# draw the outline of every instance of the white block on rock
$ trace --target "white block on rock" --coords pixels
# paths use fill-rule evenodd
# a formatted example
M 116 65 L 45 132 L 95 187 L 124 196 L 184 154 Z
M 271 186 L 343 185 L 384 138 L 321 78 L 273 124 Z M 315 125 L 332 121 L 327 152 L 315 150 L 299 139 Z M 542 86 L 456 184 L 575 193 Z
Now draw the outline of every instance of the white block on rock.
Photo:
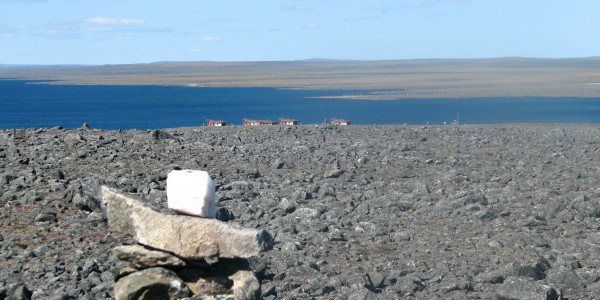
M 184 214 L 208 218 L 215 218 L 216 214 L 216 205 L 215 184 L 208 172 L 195 170 L 174 170 L 168 173 L 167 180 L 167 188 L 168 208 L 173 211 Z

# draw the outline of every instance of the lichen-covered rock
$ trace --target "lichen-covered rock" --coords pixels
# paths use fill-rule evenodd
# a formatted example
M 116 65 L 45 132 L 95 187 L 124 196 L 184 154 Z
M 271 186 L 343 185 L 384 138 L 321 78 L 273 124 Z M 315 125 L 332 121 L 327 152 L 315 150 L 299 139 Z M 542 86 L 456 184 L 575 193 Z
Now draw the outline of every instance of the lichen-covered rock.
M 103 185 L 102 189 L 102 197 L 107 206 L 107 216 L 110 228 L 113 231 L 132 236 L 136 241 L 144 245 L 170 252 L 187 259 L 224 258 L 246 258 L 254 256 L 263 251 L 271 249 L 273 245 L 273 239 L 269 233 L 263 230 L 247 229 L 217 220 L 180 215 L 172 215 L 162 214 L 154 210 L 140 201 L 117 192 Z
M 260 293 L 260 285 L 257 279 L 251 271 L 241 270 L 228 277 L 233 281 L 232 291 L 236 299 L 255 299 L 259 297 Z
M 118 246 L 113 249 L 113 253 L 117 256 L 118 259 L 132 263 L 137 268 L 144 268 L 164 266 L 180 267 L 187 265 L 184 261 L 174 255 L 161 251 L 155 251 L 139 245 L 121 245 L 123 246 Z

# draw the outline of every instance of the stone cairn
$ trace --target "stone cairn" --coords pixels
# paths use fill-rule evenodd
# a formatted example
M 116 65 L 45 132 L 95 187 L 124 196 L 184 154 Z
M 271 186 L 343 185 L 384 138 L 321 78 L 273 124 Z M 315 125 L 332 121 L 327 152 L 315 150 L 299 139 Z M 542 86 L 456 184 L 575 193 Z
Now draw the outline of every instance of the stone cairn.
M 103 203 L 106 207 L 108 221 L 111 231 L 131 237 L 138 243 L 134 245 L 122 245 L 114 248 L 114 253 L 119 260 L 114 270 L 115 281 L 114 288 L 114 295 L 117 300 L 128 299 L 255 299 L 260 296 L 260 283 L 248 266 L 247 259 L 273 247 L 273 237 L 264 230 L 247 229 L 215 219 L 215 184 L 207 173 L 202 171 L 186 170 L 178 170 L 169 172 L 167 179 L 168 208 L 177 214 L 160 213 L 142 202 L 105 186 L 101 189 Z

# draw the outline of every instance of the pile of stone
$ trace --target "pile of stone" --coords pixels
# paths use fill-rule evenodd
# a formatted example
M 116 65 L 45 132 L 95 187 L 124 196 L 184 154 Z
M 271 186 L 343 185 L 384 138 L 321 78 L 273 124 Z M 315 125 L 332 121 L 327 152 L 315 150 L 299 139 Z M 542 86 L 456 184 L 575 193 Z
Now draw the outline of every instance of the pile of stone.
M 116 299 L 181 299 L 191 297 L 201 297 L 205 299 L 254 299 L 260 297 L 260 283 L 248 266 L 247 259 L 273 247 L 273 239 L 269 233 L 263 230 L 247 229 L 215 219 L 215 185 L 205 171 L 171 171 L 167 180 L 167 192 L 169 209 L 179 214 L 168 214 L 159 212 L 142 202 L 106 186 L 102 187 L 102 197 L 111 231 L 132 237 L 138 244 L 117 246 L 113 251 L 119 260 L 118 264 L 114 269 L 114 295 Z

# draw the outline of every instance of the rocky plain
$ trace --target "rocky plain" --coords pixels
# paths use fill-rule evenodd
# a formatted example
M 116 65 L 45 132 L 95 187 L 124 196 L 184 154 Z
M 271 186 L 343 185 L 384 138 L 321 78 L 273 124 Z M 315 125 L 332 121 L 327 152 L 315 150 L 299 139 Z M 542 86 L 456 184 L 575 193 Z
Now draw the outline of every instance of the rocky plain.
M 217 219 L 247 228 L 266 230 L 274 237 L 274 248 L 246 261 L 261 283 L 261 299 L 598 299 L 600 288 L 600 126 L 592 125 L 525 124 L 438 126 L 326 126 L 206 127 L 113 131 L 92 128 L 75 129 L 53 128 L 0 130 L 0 299 L 113 299 L 113 268 L 118 262 L 112 249 L 133 241 L 110 230 L 99 196 L 102 184 L 145 201 L 157 210 L 166 211 L 166 180 L 168 171 L 179 169 L 207 170 L 216 181 Z

